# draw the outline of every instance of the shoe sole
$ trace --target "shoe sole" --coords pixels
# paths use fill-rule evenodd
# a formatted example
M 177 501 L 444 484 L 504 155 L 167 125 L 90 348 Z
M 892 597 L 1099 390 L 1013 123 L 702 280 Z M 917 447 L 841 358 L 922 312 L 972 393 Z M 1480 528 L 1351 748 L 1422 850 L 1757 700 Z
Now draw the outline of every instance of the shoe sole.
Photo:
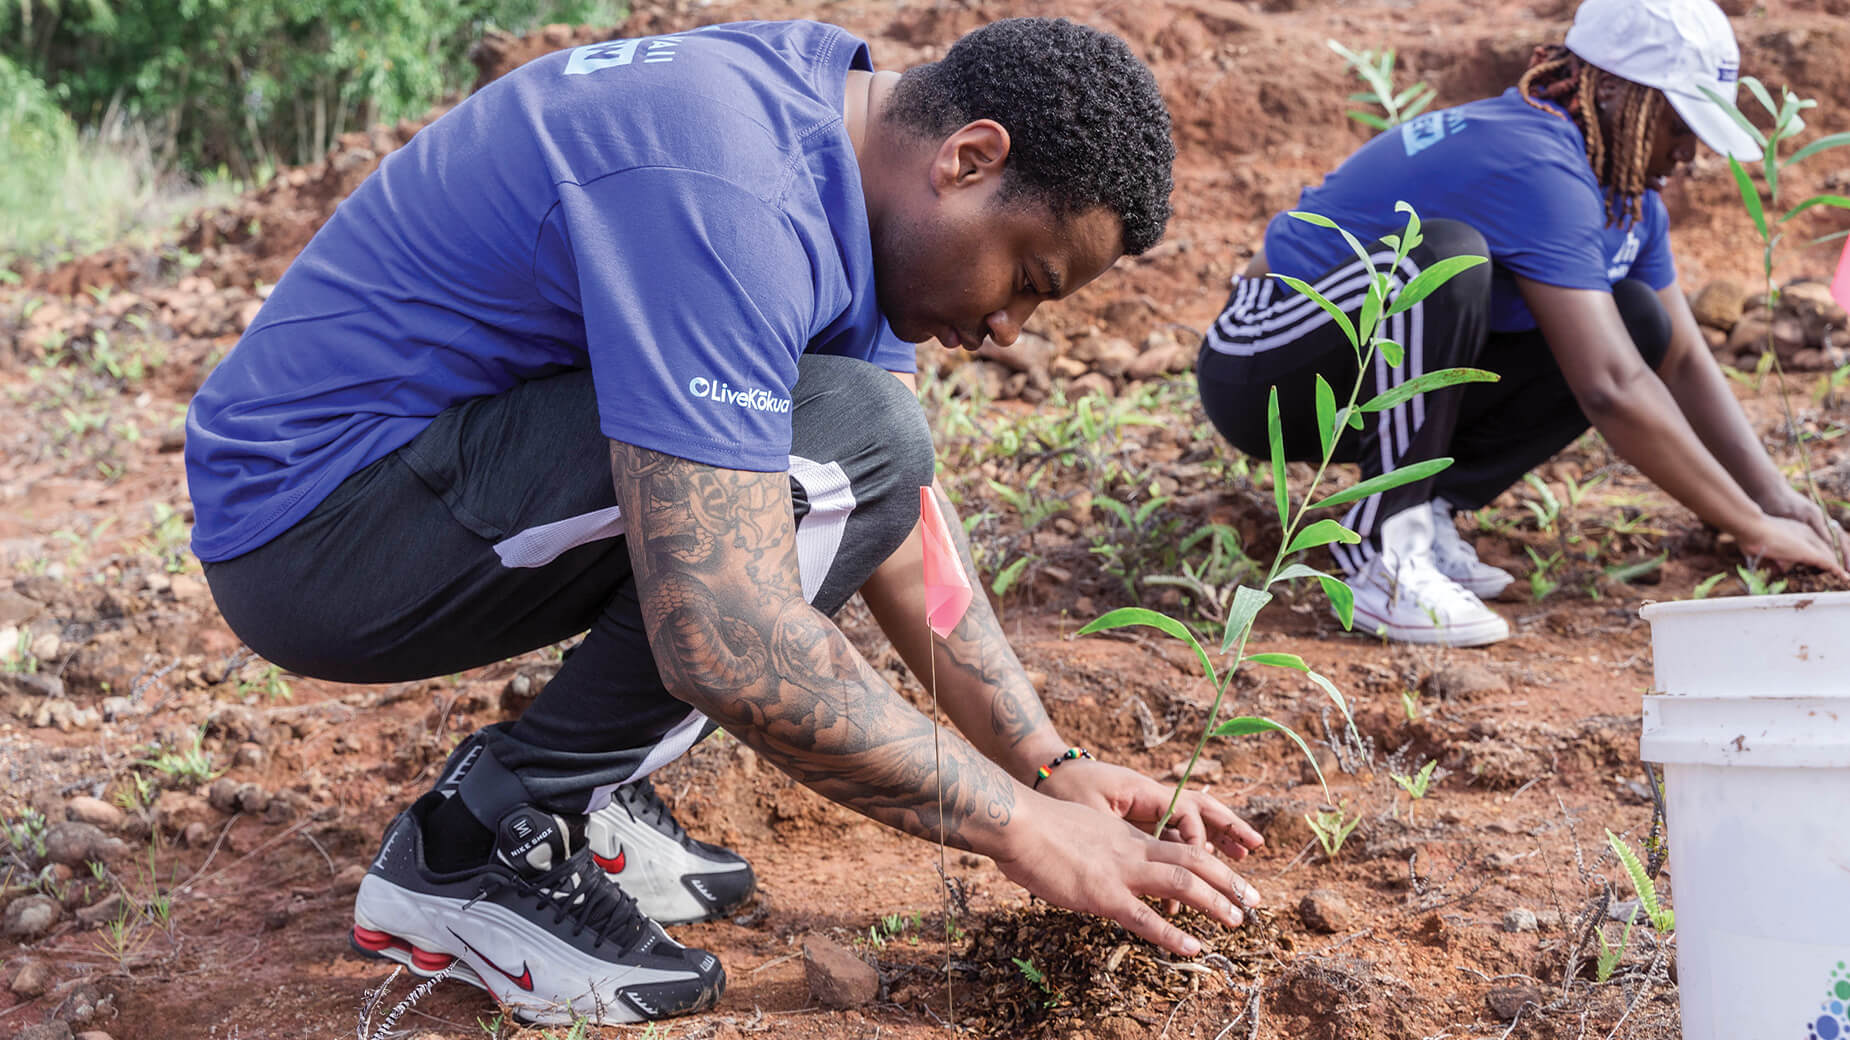
M 1493 644 L 1507 639 L 1511 634 L 1507 624 L 1500 617 L 1494 623 L 1485 621 L 1470 627 L 1410 627 L 1393 625 L 1386 619 L 1374 616 L 1358 609 L 1354 616 L 1356 632 L 1368 635 L 1379 634 L 1391 641 L 1429 645 L 1440 645 L 1454 647 L 1473 647 Z
M 485 991 L 522 1023 L 547 1026 L 568 1025 L 585 1019 L 600 1025 L 633 1025 L 700 1012 L 714 1007 L 723 992 L 725 981 L 723 971 L 691 1001 L 667 1013 L 645 1014 L 626 1003 L 661 983 L 645 981 L 621 987 L 623 992 L 597 1001 L 591 1014 L 569 1002 L 536 1002 L 515 992 L 501 992 L 487 982 L 462 955 L 433 942 L 411 938 L 392 929 L 379 927 L 358 905 L 349 938 L 351 946 L 363 956 L 399 963 L 425 979 L 450 971 L 446 978 L 461 981 Z M 369 874 L 365 882 L 379 882 L 383 887 L 374 894 L 384 908 L 396 901 L 417 896 L 385 879 Z

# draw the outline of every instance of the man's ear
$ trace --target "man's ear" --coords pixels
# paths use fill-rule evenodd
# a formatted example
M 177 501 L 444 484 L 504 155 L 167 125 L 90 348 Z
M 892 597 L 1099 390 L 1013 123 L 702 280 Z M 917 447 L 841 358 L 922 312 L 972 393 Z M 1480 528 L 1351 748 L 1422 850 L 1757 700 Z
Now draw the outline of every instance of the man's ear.
M 1011 147 L 1011 140 L 1006 128 L 993 120 L 981 119 L 965 125 L 945 138 L 932 160 L 931 177 L 934 190 L 943 193 L 954 189 L 983 186 L 1001 179 Z

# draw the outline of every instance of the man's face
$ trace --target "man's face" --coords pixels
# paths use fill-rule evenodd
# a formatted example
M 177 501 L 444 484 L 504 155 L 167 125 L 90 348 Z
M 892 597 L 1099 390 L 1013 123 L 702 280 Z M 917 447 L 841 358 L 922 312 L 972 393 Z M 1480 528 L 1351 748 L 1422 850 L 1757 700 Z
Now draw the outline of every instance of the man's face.
M 1098 276 L 1121 256 L 1121 225 L 1115 214 L 1102 207 L 1056 220 L 1047 204 L 1025 194 L 1001 202 L 998 178 L 985 184 L 919 198 L 877 230 L 873 244 L 880 307 L 897 335 L 910 343 L 935 338 L 947 347 L 975 350 L 989 337 L 1004 347 L 1012 344 L 1038 304 L 1069 294 Z

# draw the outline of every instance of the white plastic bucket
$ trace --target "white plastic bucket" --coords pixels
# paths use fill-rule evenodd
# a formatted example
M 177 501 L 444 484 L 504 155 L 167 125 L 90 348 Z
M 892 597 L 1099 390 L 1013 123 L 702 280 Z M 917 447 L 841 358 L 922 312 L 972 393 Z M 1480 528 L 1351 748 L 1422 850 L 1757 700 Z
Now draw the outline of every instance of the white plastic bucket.
M 1850 593 L 1835 592 L 1660 603 L 1641 611 L 1651 625 L 1656 683 L 1645 699 L 1641 757 L 1664 766 L 1683 1037 L 1693 1040 L 1850 1040 Z

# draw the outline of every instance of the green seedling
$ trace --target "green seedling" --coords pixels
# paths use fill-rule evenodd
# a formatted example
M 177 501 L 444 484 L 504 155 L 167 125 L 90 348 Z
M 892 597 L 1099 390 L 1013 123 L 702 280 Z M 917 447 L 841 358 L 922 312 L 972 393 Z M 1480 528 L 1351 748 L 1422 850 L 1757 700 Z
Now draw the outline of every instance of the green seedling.
M 1339 803 L 1335 808 L 1320 809 L 1315 815 L 1307 814 L 1303 817 L 1309 825 L 1315 839 L 1329 861 L 1334 861 L 1346 841 L 1362 820 L 1360 810 L 1352 818 L 1347 815 L 1345 803 Z
M 1368 89 L 1348 95 L 1349 102 L 1376 105 L 1382 109 L 1382 114 L 1351 109 L 1345 112 L 1350 119 L 1376 130 L 1386 130 L 1416 116 L 1436 98 L 1436 89 L 1420 81 L 1398 92 L 1393 85 L 1396 53 L 1393 48 L 1378 52 L 1370 50 L 1354 51 L 1334 40 L 1327 40 L 1327 45 L 1344 60 Z
M 1763 147 L 1762 170 L 1765 188 L 1765 199 L 1738 159 L 1730 157 L 1729 164 L 1745 208 L 1763 244 L 1762 273 L 1769 309 L 1776 313 L 1781 293 L 1774 280 L 1776 251 L 1785 236 L 1785 226 L 1801 214 L 1820 206 L 1850 210 L 1850 197 L 1825 193 L 1813 195 L 1779 214 L 1779 193 L 1782 172 L 1810 157 L 1850 143 L 1850 132 L 1831 134 L 1814 140 L 1784 158 L 1779 155 L 1781 148 L 1806 129 L 1801 113 L 1817 107 L 1817 100 L 1801 98 L 1783 86 L 1778 103 L 1757 77 L 1743 76 L 1739 84 L 1758 101 L 1772 121 L 1771 129 L 1763 133 L 1730 101 L 1704 86 L 1702 91 Z M 1798 447 L 1807 493 L 1820 510 L 1829 515 L 1813 474 L 1813 467 L 1787 392 L 1784 370 L 1777 357 L 1770 323 L 1760 365 L 1770 365 L 1779 383 L 1779 395 L 1790 440 Z M 1845 237 L 1850 231 L 1840 231 L 1811 240 L 1814 245 Z M 1846 563 L 1842 546 L 1833 538 L 1832 545 L 1840 566 Z
M 1246 653 L 1257 614 L 1273 599 L 1272 585 L 1301 578 L 1317 580 L 1345 629 L 1354 629 L 1354 591 L 1340 579 L 1302 563 L 1286 563 L 1297 553 L 1335 543 L 1357 544 L 1361 537 L 1332 518 L 1309 520 L 1309 515 L 1366 498 L 1383 491 L 1432 476 L 1452 464 L 1450 457 L 1428 460 L 1370 478 L 1320 499 L 1316 496 L 1344 428 L 1361 428 L 1365 414 L 1383 411 L 1422 393 L 1467 382 L 1496 380 L 1495 373 L 1471 369 L 1447 369 L 1419 375 L 1361 402 L 1362 374 L 1371 370 L 1377 353 L 1392 368 L 1402 365 L 1405 348 L 1379 334 L 1382 321 L 1409 309 L 1459 272 L 1486 262 L 1485 257 L 1449 257 L 1430 265 L 1407 283 L 1398 285 L 1394 271 L 1422 239 L 1419 218 L 1410 205 L 1399 201 L 1394 210 L 1407 216 L 1402 232 L 1382 237 L 1394 255 L 1381 265 L 1355 236 L 1322 215 L 1293 211 L 1290 217 L 1340 233 L 1371 274 L 1355 320 L 1307 282 L 1277 273 L 1271 274 L 1323 309 L 1350 342 L 1359 373 L 1340 409 L 1333 388 L 1320 376 L 1315 380 L 1314 401 L 1321 457 L 1307 488 L 1295 502 L 1288 483 L 1279 394 L 1274 386 L 1266 407 L 1272 492 L 1282 534 L 1280 546 L 1258 587 L 1242 584 L 1236 588 L 1227 614 L 1219 651 L 1231 661 L 1223 676 L 1188 626 L 1162 613 L 1134 607 L 1111 611 L 1081 628 L 1080 635 L 1131 625 L 1152 626 L 1185 643 L 1194 651 L 1214 692 L 1206 724 L 1153 833 L 1161 835 L 1210 737 L 1279 732 L 1294 740 L 1328 793 L 1322 772 L 1304 739 L 1288 726 L 1261 716 L 1241 716 L 1221 721 L 1221 708 L 1240 666 L 1252 664 L 1296 670 L 1324 691 L 1343 717 L 1347 735 L 1357 733 L 1349 705 L 1338 688 L 1295 653 Z
M 1604 927 L 1597 927 L 1594 932 L 1598 945 L 1595 965 L 1596 981 L 1603 983 L 1608 981 L 1628 950 L 1632 932 L 1638 914 L 1635 910 L 1626 921 L 1620 940 L 1617 944 L 1613 944 L 1607 939 Z
M 1412 723 L 1418 720 L 1420 714 L 1419 705 L 1421 694 L 1417 689 L 1408 687 L 1401 690 L 1400 697 L 1407 723 Z
M 1636 854 L 1619 836 L 1607 829 L 1606 833 L 1610 847 L 1626 871 L 1641 909 L 1654 930 L 1661 934 L 1667 933 L 1675 929 L 1675 915 L 1673 910 L 1662 905 L 1653 880 Z
M 1406 792 L 1409 798 L 1409 823 L 1413 822 L 1416 804 L 1425 797 L 1433 777 L 1434 771 L 1437 765 L 1437 759 L 1429 760 L 1414 774 L 1410 776 L 1390 773 L 1390 778 Z
M 1719 572 L 1699 582 L 1692 590 L 1692 599 L 1706 599 L 1718 584 L 1728 576 L 1726 572 Z
M 1054 1008 L 1063 1001 L 1063 996 L 1052 988 L 1044 973 L 1034 965 L 1031 959 L 1011 958 L 1011 960 L 1026 979 L 1040 989 L 1043 995 L 1043 1008 Z
M 1751 569 L 1737 565 L 1735 570 L 1748 594 L 1753 596 L 1774 595 L 1782 593 L 1787 586 L 1787 579 L 1769 580 L 1768 572 L 1759 568 Z
M 202 727 L 193 734 L 192 747 L 184 749 L 162 749 L 156 746 L 150 746 L 151 757 L 138 760 L 138 764 L 146 766 L 168 778 L 174 785 L 195 785 L 215 778 L 221 772 L 213 768 L 210 753 L 203 749 L 202 744 L 204 729 Z
M 1524 550 L 1534 564 L 1534 568 L 1529 577 L 1533 601 L 1539 602 L 1558 589 L 1561 582 L 1551 576 L 1551 572 L 1562 562 L 1562 553 L 1557 551 L 1544 558 L 1534 547 L 1524 546 Z

